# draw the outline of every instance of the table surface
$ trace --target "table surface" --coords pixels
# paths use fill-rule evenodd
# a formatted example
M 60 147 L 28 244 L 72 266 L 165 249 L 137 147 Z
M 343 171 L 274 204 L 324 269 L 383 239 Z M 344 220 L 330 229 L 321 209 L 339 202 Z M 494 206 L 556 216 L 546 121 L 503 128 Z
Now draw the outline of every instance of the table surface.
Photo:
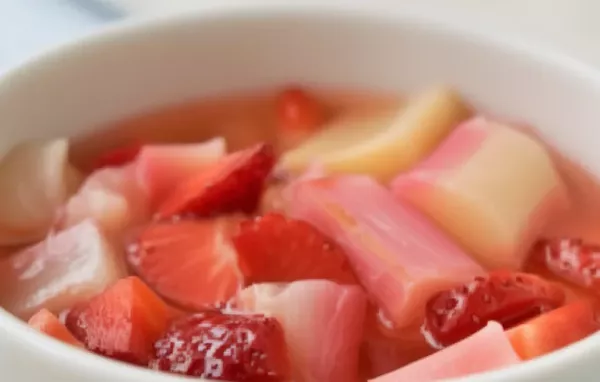
M 0 0 L 0 70 L 15 65 L 34 54 L 38 51 L 54 44 L 75 38 L 105 23 L 118 18 L 118 14 L 100 6 L 94 6 L 94 2 L 75 0 Z

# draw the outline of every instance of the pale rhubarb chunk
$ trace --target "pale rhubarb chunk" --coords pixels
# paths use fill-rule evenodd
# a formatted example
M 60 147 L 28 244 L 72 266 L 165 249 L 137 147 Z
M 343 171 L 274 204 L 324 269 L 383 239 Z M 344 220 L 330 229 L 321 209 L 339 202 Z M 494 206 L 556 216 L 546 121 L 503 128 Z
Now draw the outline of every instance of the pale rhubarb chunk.
M 482 264 L 490 268 L 504 268 L 517 269 L 521 267 L 530 246 L 549 220 L 565 212 L 569 205 L 566 189 L 543 146 L 533 138 L 509 126 L 478 117 L 464 123 L 425 161 L 408 173 L 399 175 L 392 183 L 392 190 L 399 199 L 407 200 L 434 220 L 466 248 Z
M 388 181 L 399 172 L 406 170 L 429 154 L 456 125 L 468 117 L 470 111 L 455 93 L 444 88 L 436 88 L 420 94 L 409 100 L 407 105 L 388 111 L 381 111 L 368 116 L 353 117 L 336 120 L 295 149 L 288 152 L 282 157 L 280 167 L 294 173 L 300 173 L 314 162 L 320 163 L 328 173 L 357 173 L 370 175 L 379 180 Z

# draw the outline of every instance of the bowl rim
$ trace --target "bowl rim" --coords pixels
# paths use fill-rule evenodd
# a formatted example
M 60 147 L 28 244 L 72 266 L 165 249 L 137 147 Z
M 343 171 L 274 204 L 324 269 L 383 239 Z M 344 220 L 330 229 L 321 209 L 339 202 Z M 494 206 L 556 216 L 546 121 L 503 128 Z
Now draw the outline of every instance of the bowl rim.
M 6 71 L 0 75 L 0 87 L 7 86 L 10 79 L 43 66 L 54 60 L 66 58 L 84 45 L 88 47 L 109 44 L 125 36 L 142 38 L 147 33 L 205 21 L 224 20 L 231 22 L 247 20 L 254 18 L 300 17 L 306 19 L 313 17 L 325 17 L 348 22 L 369 23 L 378 22 L 399 23 L 412 28 L 418 28 L 433 35 L 444 35 L 450 38 L 476 42 L 553 67 L 573 78 L 580 77 L 600 88 L 600 73 L 590 65 L 577 60 L 564 53 L 525 40 L 476 29 L 446 18 L 413 10 L 399 5 L 392 9 L 381 4 L 327 3 L 309 0 L 302 3 L 261 3 L 253 2 L 235 3 L 208 2 L 184 13 L 177 12 L 145 18 L 133 18 L 105 26 L 84 35 L 80 38 L 48 48 Z M 123 378 L 127 380 L 144 380 L 150 382 L 182 382 L 189 378 L 165 374 L 158 374 L 147 369 L 135 367 L 81 351 L 41 334 L 4 310 L 0 308 L 0 330 L 30 349 L 29 356 L 44 357 L 62 367 L 78 368 L 102 375 L 111 374 L 111 378 Z M 451 380 L 457 382 L 507 381 L 532 380 L 542 370 L 546 373 L 576 365 L 578 361 L 600 350 L 600 333 L 596 333 L 572 345 L 550 354 L 506 369 L 488 372 Z M 70 366 L 63 366 L 68 358 Z

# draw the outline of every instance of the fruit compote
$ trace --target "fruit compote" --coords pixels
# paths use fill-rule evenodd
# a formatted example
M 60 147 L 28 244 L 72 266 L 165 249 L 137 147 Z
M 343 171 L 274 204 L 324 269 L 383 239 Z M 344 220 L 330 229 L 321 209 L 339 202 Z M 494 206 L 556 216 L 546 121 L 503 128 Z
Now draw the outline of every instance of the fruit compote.
M 599 330 L 597 304 L 600 291 L 600 185 L 590 175 L 536 138 L 533 132 L 476 112 L 449 88 L 435 88 L 407 97 L 323 91 L 292 87 L 261 94 L 193 102 L 125 120 L 87 136 L 20 143 L 0 160 L 0 247 L 0 305 L 41 332 L 86 351 L 153 370 L 215 380 L 291 382 L 433 381 L 507 367 L 565 347 Z

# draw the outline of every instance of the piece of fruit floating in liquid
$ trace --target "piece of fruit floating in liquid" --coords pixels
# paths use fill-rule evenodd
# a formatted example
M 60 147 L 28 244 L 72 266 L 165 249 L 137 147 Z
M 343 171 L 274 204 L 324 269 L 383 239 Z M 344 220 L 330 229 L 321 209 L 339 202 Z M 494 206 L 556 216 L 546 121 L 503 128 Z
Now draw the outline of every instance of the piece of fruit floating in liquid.
M 509 330 L 507 334 L 514 348 L 521 358 L 526 360 L 541 356 L 569 345 L 582 339 L 600 330 L 600 322 L 596 311 L 598 307 L 592 302 L 583 300 L 569 304 L 533 319 Z
M 102 293 L 96 296 L 87 302 L 76 305 L 67 315 L 66 324 L 69 329 L 85 346 L 89 350 L 108 357 L 138 365 L 146 366 L 153 354 L 153 344 L 164 332 L 173 316 L 171 310 L 152 290 L 136 277 L 130 276 L 119 281 Z
M 79 189 L 58 212 L 55 229 L 63 230 L 76 225 L 87 219 L 92 219 L 95 223 L 120 250 L 124 233 L 133 226 L 139 224 L 148 219 L 150 211 L 149 210 L 147 193 L 142 189 L 135 174 L 135 164 L 121 167 L 110 167 L 97 170 L 88 176 Z
M 157 218 L 162 219 L 180 215 L 211 216 L 218 214 L 237 212 L 252 213 L 257 209 L 265 182 L 273 167 L 275 160 L 273 149 L 270 145 L 262 143 L 246 149 L 232 153 L 213 164 L 205 170 L 177 185 L 158 206 Z
M 527 255 L 529 247 L 551 219 L 558 218 L 567 210 L 569 203 L 566 190 L 548 154 L 542 145 L 532 138 L 510 127 L 478 116 L 462 124 L 438 147 L 430 157 L 408 173 L 399 175 L 392 183 L 392 190 L 401 199 L 408 201 L 433 219 L 463 245 L 483 264 L 492 269 L 504 268 L 520 269 Z
M 200 143 L 178 144 L 156 144 L 143 146 L 137 158 L 135 165 L 136 177 L 140 182 L 142 187 L 149 196 L 151 203 L 155 205 L 166 198 L 173 186 L 186 180 L 203 171 L 226 155 L 226 142 L 224 138 L 218 137 Z
M 128 263 L 131 269 L 153 288 L 157 293 L 177 306 L 193 310 L 201 309 L 208 304 L 225 301 L 234 296 L 243 283 L 243 277 L 237 265 L 237 255 L 231 241 L 231 233 L 237 228 L 240 219 L 235 216 L 224 216 L 219 218 L 207 219 L 152 222 L 142 228 L 131 238 L 126 250 Z
M 481 372 L 508 367 L 519 363 L 520 359 L 511 345 L 501 325 L 495 322 L 489 322 L 486 326 L 474 334 L 451 346 L 436 353 L 383 376 L 370 380 L 370 382 L 388 382 L 409 381 L 430 382 L 460 377 Z
M 260 313 L 276 318 L 283 328 L 292 366 L 294 380 L 306 382 L 319 382 L 356 381 L 358 376 L 358 358 L 367 302 L 367 297 L 358 285 L 340 285 L 330 281 L 320 280 L 306 280 L 285 284 L 256 284 L 241 291 L 236 299 L 236 306 L 245 311 Z
M 215 380 L 247 382 L 289 382 L 290 370 L 283 330 L 276 319 L 261 315 L 241 314 L 228 314 L 212 310 L 180 318 L 173 322 L 168 329 L 155 344 L 155 354 L 149 365 L 154 369 Z
M 469 283 L 441 292 L 432 297 L 427 303 L 425 319 L 422 329 L 425 336 L 433 347 L 440 348 L 448 346 L 474 333 L 482 328 L 490 321 L 497 321 L 506 329 L 516 325 L 524 321 L 557 308 L 565 302 L 565 294 L 561 287 L 532 274 L 504 271 L 494 271 L 484 277 L 477 277 Z
M 564 238 L 562 239 L 548 239 L 540 240 L 532 250 L 532 256 L 537 258 L 531 261 L 536 261 L 544 266 L 552 273 L 558 277 L 600 295 L 600 246 L 577 239 Z
M 78 347 L 83 347 L 83 344 L 74 337 L 60 320 L 56 316 L 46 309 L 41 309 L 29 319 L 28 324 L 32 327 L 49 336 L 68 344 Z
M 0 305 L 20 318 L 27 319 L 38 310 L 45 308 L 56 314 L 101 292 L 126 274 L 124 265 L 119 255 L 107 241 L 100 229 L 90 220 L 85 220 L 77 225 L 63 231 L 48 236 L 44 241 L 0 261 Z
M 326 279 L 338 282 L 342 284 L 356 284 L 357 282 L 343 250 L 335 243 L 307 222 L 288 218 L 276 213 L 271 213 L 253 219 L 242 221 L 237 232 L 233 236 L 232 240 L 237 251 L 239 265 L 247 284 L 263 282 L 287 282 L 308 279 Z
M 48 141 L 34 140 L 18 144 L 4 154 L 0 163 L 0 245 L 14 245 L 29 244 L 44 238 L 54 222 L 55 212 L 77 188 L 81 180 L 81 175 L 68 162 L 68 151 L 69 145 L 67 139 L 58 139 Z
M 421 94 L 409 100 L 408 104 L 393 110 L 380 112 L 370 116 L 334 121 L 328 126 L 324 126 L 322 131 L 317 133 L 297 148 L 285 153 L 281 160 L 280 167 L 294 173 L 300 173 L 315 161 L 320 162 L 328 173 L 356 173 L 367 174 L 383 181 L 388 181 L 399 172 L 406 170 L 430 153 L 441 140 L 461 121 L 467 118 L 470 113 L 457 94 L 444 88 L 435 88 Z
M 422 215 L 407 204 L 397 200 L 388 190 L 367 176 L 343 176 L 297 182 L 290 188 L 290 213 L 295 217 L 309 222 L 330 237 L 334 238 L 345 251 L 357 277 L 369 294 L 395 326 L 402 328 L 421 321 L 426 301 L 437 292 L 469 280 L 484 273 L 482 268 Z

